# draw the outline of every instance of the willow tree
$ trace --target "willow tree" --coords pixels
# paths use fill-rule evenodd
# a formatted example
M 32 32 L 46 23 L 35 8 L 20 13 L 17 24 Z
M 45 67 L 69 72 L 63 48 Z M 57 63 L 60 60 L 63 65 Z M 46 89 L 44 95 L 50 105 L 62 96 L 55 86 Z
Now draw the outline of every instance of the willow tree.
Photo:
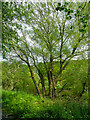
M 44 72 L 47 76 L 48 83 L 49 89 L 49 96 L 52 97 L 56 98 L 56 94 L 57 94 L 56 90 L 57 88 L 56 86 L 59 80 L 63 70 L 66 68 L 72 58 L 76 56 L 82 55 L 85 51 L 84 46 L 86 45 L 87 41 L 87 22 L 88 18 L 87 11 L 87 3 L 69 3 L 65 2 L 59 3 L 48 2 L 42 3 L 38 2 L 34 3 L 30 2 L 31 3 L 25 3 L 22 8 L 22 4 L 17 4 L 18 12 L 17 12 L 15 8 L 14 13 L 17 13 L 17 17 L 15 17 L 16 21 L 26 27 L 22 27 L 21 31 L 20 31 L 22 35 L 17 34 L 19 36 L 15 38 L 16 35 L 12 36 L 6 40 L 4 39 L 5 42 L 7 40 L 8 47 L 9 45 L 12 51 L 13 50 L 19 58 L 27 64 L 29 69 L 31 73 L 32 79 L 39 95 L 41 95 L 41 93 L 38 85 L 36 80 L 35 79 L 34 74 L 32 69 L 32 65 L 36 68 L 42 87 L 42 93 L 44 97 L 46 94 L 45 87 L 45 79 Z M 58 61 L 58 65 L 57 76 L 55 76 L 55 61 Z M 12 26 L 8 25 L 8 27 L 13 29 L 15 25 L 17 31 L 18 25 L 17 26 L 16 24 Z M 39 64 L 41 61 L 44 65 L 43 71 L 41 67 Z M 15 23 L 15 20 L 11 20 L 12 23 Z M 22 14 L 20 14 L 20 11 L 22 11 Z M 23 16 L 23 12 L 24 14 L 26 16 Z M 20 17 L 23 19 L 18 19 Z M 15 4 L 14 2 L 13 5 Z

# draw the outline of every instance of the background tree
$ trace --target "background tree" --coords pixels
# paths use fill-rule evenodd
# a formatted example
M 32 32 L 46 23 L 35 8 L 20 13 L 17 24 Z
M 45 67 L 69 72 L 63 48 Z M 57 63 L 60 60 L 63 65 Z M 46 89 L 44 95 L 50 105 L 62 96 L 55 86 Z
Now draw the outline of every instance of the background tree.
M 8 62 L 10 63 L 4 61 L 3 63 L 2 61 L 2 87 L 7 90 L 13 90 L 20 91 L 24 91 L 28 93 L 32 93 L 35 94 L 36 92 L 35 87 L 32 81 L 31 75 L 26 65 L 19 61 L 18 62 L 13 60 L 13 61 L 12 63 Z

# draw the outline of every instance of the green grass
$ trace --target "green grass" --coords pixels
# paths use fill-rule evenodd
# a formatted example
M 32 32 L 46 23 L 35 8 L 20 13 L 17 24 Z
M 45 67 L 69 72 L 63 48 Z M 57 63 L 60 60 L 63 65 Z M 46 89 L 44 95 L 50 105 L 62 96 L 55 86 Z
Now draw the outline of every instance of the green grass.
M 4 112 L 8 115 L 13 115 L 15 120 L 16 119 L 19 120 L 21 118 L 26 118 L 24 119 L 31 118 L 38 118 L 47 119 L 45 118 L 49 119 L 52 118 L 54 119 L 59 118 L 57 119 L 63 118 L 71 120 L 76 119 L 77 119 L 77 120 L 81 118 L 83 120 L 87 120 L 88 116 L 88 104 L 84 103 L 86 104 L 81 104 L 75 101 L 69 102 L 62 101 L 58 99 L 59 100 L 54 101 L 48 98 L 44 98 L 44 99 L 37 96 L 31 95 L 33 94 L 28 94 L 24 92 L 16 92 L 3 90 L 2 93 L 2 108 Z

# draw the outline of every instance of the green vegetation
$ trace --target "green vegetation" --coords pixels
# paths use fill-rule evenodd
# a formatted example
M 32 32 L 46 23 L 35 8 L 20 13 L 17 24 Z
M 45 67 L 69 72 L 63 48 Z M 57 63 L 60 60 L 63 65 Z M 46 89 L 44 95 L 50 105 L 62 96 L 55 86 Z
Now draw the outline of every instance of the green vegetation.
M 24 91 L 30 93 L 34 93 L 32 94 L 36 93 L 35 87 L 31 78 L 31 75 L 26 65 L 19 61 L 18 62 L 14 61 L 12 62 L 14 63 L 2 62 L 2 85 L 4 89 L 9 90 Z
M 52 100 L 49 98 L 42 98 L 35 96 L 31 94 L 28 94 L 24 92 L 9 91 L 3 90 L 3 97 L 2 95 L 3 101 L 3 111 L 7 113 L 6 114 L 10 116 L 11 115 L 13 115 L 14 119 L 20 120 L 18 119 L 23 118 L 42 118 L 42 119 L 46 118 L 50 119 L 48 118 L 56 118 L 60 119 L 61 118 L 65 118 L 70 120 L 71 119 L 77 119 L 77 120 L 81 118 L 85 119 L 86 120 L 87 120 L 88 116 L 88 105 L 87 103 L 83 103 L 83 105 L 80 101 L 78 102 L 71 100 L 73 101 L 67 101 L 67 103 L 64 99 L 60 100 L 62 99 L 57 99 L 56 101 Z
M 3 82 L 2 83 L 4 89 L 7 89 L 2 91 L 2 100 L 3 98 L 2 104 L 3 112 L 8 116 L 13 116 L 15 120 L 16 119 L 18 120 L 21 118 L 26 118 L 24 119 L 31 118 L 43 118 L 41 119 L 48 118 L 56 118 L 77 119 L 82 118 L 86 120 L 88 116 L 88 95 L 87 88 L 88 90 L 87 79 L 88 67 L 87 60 L 72 60 L 67 69 L 68 70 L 64 70 L 60 79 L 60 82 L 58 82 L 57 91 L 58 95 L 56 100 L 50 99 L 48 96 L 49 91 L 46 88 L 47 96 L 46 98 L 42 98 L 37 95 L 36 92 L 35 87 L 33 92 L 32 90 L 33 84 L 30 85 L 30 88 L 28 87 L 24 89 L 22 89 L 22 81 L 26 81 L 27 85 L 28 83 L 27 82 L 31 82 L 33 80 L 28 81 L 28 79 L 26 80 L 26 76 L 29 72 L 29 70 L 25 67 L 26 65 L 19 63 L 20 62 L 13 64 L 7 64 L 7 67 L 4 65 L 8 62 L 3 62 L 2 65 L 3 70 L 2 79 Z M 7 78 L 7 76 L 11 76 L 10 70 L 15 69 L 13 65 L 17 65 L 17 64 L 21 66 L 22 67 L 19 67 L 17 72 L 15 71 L 14 70 L 12 76 L 15 75 L 13 79 L 12 78 L 12 77 L 9 78 L 9 82 L 6 78 Z M 19 86 L 18 85 L 13 86 L 16 89 L 10 89 L 12 88 L 12 83 L 11 85 L 4 88 L 4 84 L 7 85 L 9 84 L 11 80 L 19 84 Z M 83 83 L 86 81 L 86 82 L 83 94 L 82 92 L 83 90 Z M 58 64 L 58 63 L 57 62 L 55 67 L 57 70 Z M 48 88 L 47 80 L 45 80 L 46 85 Z M 22 74 L 21 73 L 19 78 L 19 74 L 22 70 L 23 71 Z M 8 69 L 7 74 L 5 70 L 5 69 Z M 18 78 L 19 79 L 19 83 L 18 82 L 16 78 Z M 80 96 L 80 93 L 82 93 L 82 96 Z M 5 72 L 6 74 L 6 76 L 5 77 Z M 8 68 L 9 67 L 10 67 L 9 70 Z M 27 72 L 24 71 L 27 70 Z M 36 76 L 38 75 L 36 74 L 35 74 Z M 16 88 L 20 87 L 19 88 L 19 89 Z M 23 78 L 22 76 L 23 74 Z
M 21 2 L 2 2 L 2 48 L 1 52 L 3 56 L 3 59 L 6 59 L 6 61 L 2 61 L 0 64 L 2 64 L 2 68 L 0 68 L 0 79 L 2 76 L 2 82 L 3 92 L 2 96 L 3 102 L 2 100 L 3 117 L 5 113 L 10 120 L 12 116 L 13 119 L 30 118 L 51 119 L 49 118 L 58 119 L 62 118 L 69 119 L 87 119 L 88 115 L 88 62 L 86 58 L 87 57 L 86 50 L 87 52 L 88 36 L 88 2 L 67 2 L 64 0 L 60 3 L 52 2 L 30 2 L 30 3 L 26 1 L 25 3 Z M 1 86 L 1 80 L 0 83 Z
M 88 85 L 88 64 L 87 60 L 72 60 L 69 64 L 67 68 L 63 71 L 61 76 L 58 82 L 56 88 L 57 86 L 57 97 L 63 97 L 61 96 L 68 97 L 82 97 L 82 94 L 83 96 L 85 92 L 87 95 Z M 8 90 L 23 91 L 28 93 L 37 94 L 36 91 L 35 87 L 32 81 L 30 73 L 26 65 L 19 62 L 15 62 L 15 60 L 13 63 L 9 64 L 6 62 L 2 62 L 2 85 L 4 89 Z M 35 68 L 33 68 L 35 78 L 37 79 L 37 83 L 39 86 L 41 91 L 41 88 L 42 90 L 40 79 L 37 74 L 37 72 Z M 46 95 L 47 97 L 49 93 L 48 86 L 48 81 L 45 73 L 44 77 L 46 89 Z M 55 63 L 54 75 L 55 77 L 58 71 L 58 62 Z M 44 75 L 43 63 L 40 63 L 41 69 Z

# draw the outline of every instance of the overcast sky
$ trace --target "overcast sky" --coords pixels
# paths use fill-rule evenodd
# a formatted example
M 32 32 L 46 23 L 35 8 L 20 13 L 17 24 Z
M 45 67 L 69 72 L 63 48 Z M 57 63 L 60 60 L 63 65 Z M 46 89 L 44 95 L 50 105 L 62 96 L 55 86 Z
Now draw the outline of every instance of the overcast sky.
M 6 2 L 8 1 L 19 2 L 39 2 L 37 1 L 42 2 L 46 2 L 44 1 L 52 2 L 50 1 L 57 2 L 63 2 L 65 0 L 2 0 Z M 66 2 L 87 2 L 85 1 L 89 2 L 89 0 L 66 0 Z

